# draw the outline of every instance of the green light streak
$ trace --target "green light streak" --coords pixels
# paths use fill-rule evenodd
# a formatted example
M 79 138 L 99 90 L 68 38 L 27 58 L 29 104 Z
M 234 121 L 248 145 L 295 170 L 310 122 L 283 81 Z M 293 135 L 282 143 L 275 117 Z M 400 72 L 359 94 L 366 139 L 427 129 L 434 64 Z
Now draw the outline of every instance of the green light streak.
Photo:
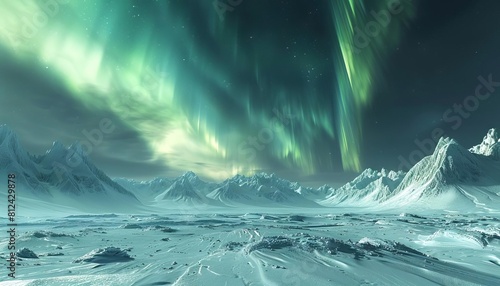
M 138 133 L 154 153 L 153 161 L 158 160 L 171 169 L 182 171 L 191 170 L 205 176 L 220 179 L 236 173 L 248 174 L 271 166 L 312 174 L 332 165 L 336 159 L 327 154 L 335 147 L 317 145 L 320 140 L 338 140 L 344 169 L 359 171 L 362 167 L 361 161 L 362 119 L 363 110 L 373 100 L 371 94 L 384 50 L 397 41 L 401 24 L 411 17 L 412 9 L 409 2 L 403 2 L 405 9 L 370 45 L 359 53 L 354 52 L 355 27 L 363 27 L 371 18 L 364 6 L 375 2 L 347 0 L 332 1 L 331 7 L 336 39 L 334 59 L 336 80 L 335 85 L 336 98 L 326 104 L 319 99 L 325 91 L 313 85 L 297 88 L 288 86 L 296 83 L 275 82 L 268 72 L 277 66 L 284 71 L 302 71 L 306 67 L 323 65 L 325 60 L 314 55 L 302 56 L 293 60 L 278 56 L 272 48 L 278 41 L 273 33 L 263 33 L 255 35 L 256 40 L 242 39 L 241 24 L 229 25 L 220 22 L 210 3 L 200 3 L 207 11 L 204 21 L 207 27 L 190 27 L 190 21 L 175 9 L 176 2 L 156 2 L 160 23 L 155 22 L 145 15 L 135 18 L 129 17 L 133 10 L 133 1 L 75 1 L 57 6 L 59 10 L 49 17 L 44 25 L 36 28 L 32 37 L 23 37 L 24 22 L 20 19 L 45 12 L 35 0 L 3 1 L 0 5 L 0 24 L 7 33 L 0 41 L 0 45 L 10 48 L 16 43 L 12 56 L 22 62 L 35 62 L 57 75 L 72 97 L 90 110 L 104 110 L 112 112 L 126 125 Z M 238 146 L 249 137 L 256 137 L 265 127 L 273 130 L 273 140 L 265 144 L 253 161 L 242 158 Z M 273 123 L 277 115 L 272 111 L 275 107 L 283 114 L 292 114 L 292 119 L 279 119 L 282 128 L 274 128 Z M 216 47 L 212 53 L 196 39 L 202 31 L 205 42 Z M 375 8 L 382 9 L 386 3 L 380 0 Z M 246 74 L 246 79 L 237 78 L 235 74 Z
M 386 50 L 399 40 L 401 26 L 401 20 L 409 19 L 413 14 L 413 7 L 409 1 L 402 1 L 403 12 L 396 18 L 394 14 L 386 28 L 379 24 L 380 34 L 367 39 L 370 41 L 367 47 L 357 47 L 355 38 L 359 32 L 356 28 L 364 30 L 368 23 L 375 20 L 370 12 L 365 9 L 364 1 L 345 0 L 332 2 L 331 9 L 338 41 L 339 51 L 335 53 L 337 60 L 336 71 L 338 92 L 337 97 L 337 126 L 343 166 L 345 170 L 358 171 L 362 170 L 361 157 L 362 123 L 362 115 L 365 108 L 371 101 L 375 78 L 374 74 L 379 70 L 380 63 L 383 59 Z M 386 11 L 388 14 L 387 1 L 373 1 L 369 3 L 375 6 L 373 12 Z

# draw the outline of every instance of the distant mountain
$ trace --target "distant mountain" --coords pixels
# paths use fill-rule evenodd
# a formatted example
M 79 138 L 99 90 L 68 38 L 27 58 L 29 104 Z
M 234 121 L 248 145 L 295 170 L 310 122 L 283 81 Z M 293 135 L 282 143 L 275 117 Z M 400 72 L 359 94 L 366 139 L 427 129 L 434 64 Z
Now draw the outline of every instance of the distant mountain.
M 307 207 L 372 207 L 390 208 L 409 207 L 447 209 L 498 209 L 500 205 L 500 160 L 499 156 L 500 144 L 496 131 L 491 129 L 480 144 L 468 150 L 451 138 L 441 138 L 432 155 L 426 157 L 412 167 L 409 172 L 367 169 L 352 181 L 337 189 L 325 186 L 316 189 L 302 186 L 296 182 L 287 181 L 273 174 L 259 173 L 249 177 L 237 175 L 220 183 L 205 182 L 193 173 L 189 171 L 176 179 L 156 179 L 146 182 L 125 181 L 124 185 L 129 186 L 136 193 L 141 192 L 149 194 L 150 200 L 164 205 L 168 203 L 188 203 L 192 205 L 241 206 L 273 207 L 280 206 Z
M 482 143 L 473 147 L 468 150 L 473 153 L 487 156 L 492 158 L 496 160 L 500 160 L 500 139 L 499 139 L 497 131 L 494 129 L 490 129 L 487 134 L 483 139 Z
M 200 179 L 197 175 L 192 172 L 187 172 L 177 178 L 170 179 L 158 178 L 148 181 L 141 182 L 120 178 L 115 181 L 131 190 L 140 198 L 145 202 L 149 201 L 164 205 L 170 202 L 193 204 L 202 204 L 218 206 L 237 206 L 246 205 L 267 207 L 276 206 L 291 206 L 320 207 L 313 201 L 316 199 L 321 200 L 332 190 L 327 187 L 316 189 L 304 187 L 295 182 L 291 182 L 280 178 L 273 174 L 260 173 L 249 177 L 237 175 L 220 183 L 207 182 Z
M 134 193 L 135 196 L 139 198 L 142 202 L 146 203 L 154 200 L 154 198 L 163 192 L 173 184 L 173 180 L 166 178 L 156 178 L 151 180 L 145 181 L 138 181 L 133 179 L 121 178 L 115 178 L 114 181 L 122 186 L 126 189 Z
M 216 200 L 228 205 L 234 204 L 235 202 L 251 204 L 253 203 L 255 192 L 252 187 L 242 181 L 243 176 L 238 175 L 230 179 L 226 180 L 220 184 L 211 192 L 206 196 L 211 199 Z
M 217 183 L 207 182 L 200 179 L 195 173 L 189 171 L 178 177 L 170 179 L 161 177 L 146 181 L 139 181 L 131 179 L 121 178 L 116 178 L 114 181 L 132 191 L 142 202 L 147 203 L 166 201 L 185 202 L 204 204 L 206 203 L 210 204 L 211 200 L 205 197 L 207 194 L 217 187 Z
M 477 211 L 478 208 L 487 211 L 500 208 L 500 143 L 496 129 L 490 129 L 484 138 L 482 143 L 469 149 L 464 148 L 455 140 L 441 137 L 432 155 L 425 157 L 411 168 L 407 173 L 381 170 L 380 172 L 368 168 L 352 181 L 339 188 L 334 190 L 323 200 L 319 201 L 319 204 L 330 207 L 338 206 L 343 207 L 372 207 L 385 209 L 390 208 L 427 208 L 455 210 L 466 210 Z
M 50 193 L 48 189 L 40 185 L 40 180 L 45 179 L 42 174 L 38 171 L 38 167 L 33 160 L 34 158 L 22 149 L 15 133 L 10 130 L 6 125 L 0 125 L 0 173 L 2 181 L 6 178 L 8 173 L 14 173 L 16 176 L 16 183 L 21 186 L 27 187 L 31 192 L 31 194 L 40 196 L 45 195 L 49 195 Z
M 313 189 L 302 187 L 298 183 L 285 180 L 278 177 L 274 174 L 259 173 L 249 177 L 238 175 L 224 181 L 214 190 L 208 194 L 209 198 L 216 200 L 228 205 L 248 204 L 258 206 L 282 205 L 284 206 L 320 207 L 312 199 L 313 195 L 321 190 L 315 192 Z
M 23 150 L 14 132 L 2 125 L 0 131 L 0 176 L 5 179 L 8 173 L 15 173 L 20 197 L 33 203 L 46 202 L 65 207 L 87 211 L 102 212 L 139 210 L 144 205 L 166 208 L 180 207 L 189 210 L 184 206 L 275 207 L 367 207 L 390 208 L 409 207 L 457 210 L 474 210 L 478 208 L 488 211 L 500 208 L 500 142 L 496 130 L 490 129 L 481 143 L 468 150 L 452 139 L 441 137 L 432 155 L 425 157 L 406 173 L 392 171 L 367 169 L 352 181 L 337 189 L 326 186 L 315 189 L 282 179 L 273 174 L 260 173 L 250 176 L 237 175 L 220 183 L 206 182 L 190 171 L 174 179 L 158 178 L 148 181 L 138 181 L 122 178 L 112 180 L 92 163 L 78 143 L 66 147 L 57 141 L 44 155 L 32 156 Z
M 140 203 L 133 194 L 112 180 L 100 170 L 91 162 L 83 151 L 81 145 L 76 143 L 67 148 L 57 141 L 44 155 L 33 156 L 24 151 L 20 145 L 17 136 L 5 125 L 1 125 L 0 130 L 0 176 L 5 179 L 8 173 L 16 173 L 16 180 L 20 198 L 30 198 L 71 207 L 82 210 L 101 210 L 108 211 L 119 210 L 127 206 L 136 206 Z
M 405 174 L 404 172 L 387 171 L 383 168 L 381 171 L 373 170 L 369 168 L 364 171 L 352 181 L 339 188 L 334 190 L 326 199 L 319 203 L 326 206 L 343 205 L 373 205 L 389 198 L 401 182 Z
M 207 183 L 198 178 L 193 172 L 188 172 L 173 180 L 173 182 L 166 190 L 161 193 L 156 197 L 156 201 L 167 200 L 187 203 L 198 204 L 209 203 L 205 196 L 204 192 L 207 188 Z

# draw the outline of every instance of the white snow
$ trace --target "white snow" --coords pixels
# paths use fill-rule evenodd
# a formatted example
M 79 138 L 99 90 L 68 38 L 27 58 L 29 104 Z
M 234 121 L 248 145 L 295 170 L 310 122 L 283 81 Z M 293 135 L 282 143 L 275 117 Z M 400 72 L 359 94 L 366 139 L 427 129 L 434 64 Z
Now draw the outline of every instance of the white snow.
M 371 206 L 385 200 L 391 196 L 395 188 L 399 185 L 405 174 L 403 172 L 387 171 L 383 169 L 380 171 L 373 170 L 368 168 L 352 181 L 341 187 L 333 191 L 329 197 L 319 203 L 326 206 L 344 205 Z
M 123 211 L 138 210 L 141 206 L 136 196 L 112 180 L 92 163 L 84 153 L 80 144 L 76 143 L 67 148 L 55 141 L 52 148 L 43 155 L 39 156 L 32 156 L 22 149 L 16 135 L 3 124 L 0 128 L 0 174 L 1 181 L 6 185 L 7 172 L 16 174 L 15 182 L 18 190 L 23 193 L 17 196 L 19 204 L 25 205 L 24 212 L 34 208 L 41 209 L 40 205 L 53 204 L 92 212 L 101 210 L 114 211 L 125 210 Z M 5 200 L 0 200 L 0 206 L 6 209 Z M 23 202 L 30 202 L 28 205 Z
M 127 262 L 134 259 L 127 253 L 128 250 L 122 250 L 116 247 L 106 247 L 104 248 L 95 249 L 81 257 L 77 258 L 74 263 L 86 262 L 95 263 L 104 263 L 123 262 Z
M 409 215 L 359 214 L 336 212 L 322 212 L 300 213 L 301 220 L 289 219 L 298 212 L 273 215 L 273 219 L 259 219 L 264 213 L 239 214 L 227 210 L 216 215 L 210 212 L 193 216 L 168 214 L 70 216 L 55 218 L 19 218 L 28 223 L 19 228 L 18 246 L 27 247 L 38 255 L 38 259 L 23 259 L 18 262 L 16 283 L 4 281 L 0 285 L 243 285 L 462 285 L 497 285 L 499 278 L 500 237 L 492 230 L 500 228 L 500 221 L 497 217 L 472 215 L 425 216 Z M 0 243 L 0 256 L 6 257 L 6 241 L 3 237 Z M 490 225 L 492 233 L 484 235 L 479 225 Z M 122 228 L 122 224 L 138 224 L 141 228 Z M 162 227 L 176 228 L 175 232 L 163 232 Z M 59 256 L 52 256 L 48 253 L 63 253 Z M 376 221 L 387 221 L 383 226 Z
M 16 280 L 8 280 L 5 272 L 0 285 L 270 285 L 497 285 L 500 280 L 500 163 L 498 159 L 498 136 L 492 128 L 481 144 L 468 150 L 452 139 L 442 137 L 433 154 L 424 158 L 406 173 L 393 171 L 367 169 L 352 181 L 337 189 L 326 186 L 315 189 L 282 179 L 273 174 L 260 173 L 249 177 L 239 175 L 217 183 L 203 181 L 190 171 L 177 178 L 157 178 L 150 181 L 136 181 L 124 178 L 113 181 L 90 161 L 78 143 L 68 148 L 57 142 L 42 156 L 32 156 L 23 150 L 15 134 L 5 126 L 0 126 L 0 176 L 4 182 L 7 172 L 17 173 L 17 249 L 23 258 L 18 259 Z M 10 255 L 9 238 L 0 235 L 0 257 L 5 261 Z M 54 169 L 53 164 L 66 164 L 67 156 L 82 159 L 78 165 L 61 171 Z M 6 210 L 6 199 L 0 201 L 0 208 Z M 5 214 L 0 219 L 0 224 L 7 225 Z
M 500 140 L 497 133 L 496 129 L 490 129 L 487 134 L 483 139 L 482 143 L 473 147 L 469 149 L 471 151 L 470 152 L 487 156 L 494 158 L 496 160 L 500 160 Z

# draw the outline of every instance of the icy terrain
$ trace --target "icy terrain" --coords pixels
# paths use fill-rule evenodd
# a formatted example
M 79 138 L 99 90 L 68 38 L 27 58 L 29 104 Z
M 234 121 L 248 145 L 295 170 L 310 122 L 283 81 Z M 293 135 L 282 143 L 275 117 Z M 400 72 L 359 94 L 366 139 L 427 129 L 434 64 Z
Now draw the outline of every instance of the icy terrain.
M 18 283 L 5 282 L 0 285 L 258 285 L 497 285 L 500 280 L 500 219 L 492 216 L 451 214 L 422 216 L 409 214 L 392 215 L 343 213 L 338 211 L 334 214 L 316 214 L 306 213 L 280 214 L 258 213 L 235 214 L 211 213 L 192 215 L 165 214 L 81 216 L 70 216 L 55 218 L 26 218 L 18 239 L 18 244 L 31 250 L 39 258 L 21 258 L 18 262 Z M 5 249 L 5 241 L 0 246 Z
M 424 158 L 406 173 L 384 170 L 367 169 L 352 181 L 337 189 L 326 186 L 312 189 L 265 172 L 249 176 L 238 175 L 221 182 L 206 182 L 190 171 L 176 178 L 158 178 L 148 181 L 139 181 L 123 178 L 112 180 L 94 165 L 77 142 L 68 148 L 57 142 L 42 156 L 33 156 L 23 150 L 14 133 L 5 126 L 0 126 L 0 158 L 2 183 L 6 185 L 7 172 L 16 174 L 17 188 L 17 268 L 15 280 L 8 278 L 6 269 L 0 278 L 0 285 L 285 285 L 500 285 L 500 162 L 497 132 L 492 128 L 479 145 L 467 149 L 453 139 L 441 138 L 433 154 Z M 0 256 L 4 261 L 9 258 L 8 236 L 0 236 Z M 0 223 L 7 225 L 7 218 L 1 215 Z M 3 198 L 0 208 L 7 210 L 6 202 Z

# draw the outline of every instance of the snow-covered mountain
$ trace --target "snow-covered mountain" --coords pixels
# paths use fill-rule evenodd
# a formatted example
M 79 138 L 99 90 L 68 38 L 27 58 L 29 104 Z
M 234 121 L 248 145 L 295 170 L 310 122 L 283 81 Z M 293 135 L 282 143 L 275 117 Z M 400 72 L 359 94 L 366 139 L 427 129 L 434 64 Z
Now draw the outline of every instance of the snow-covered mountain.
M 116 178 L 115 181 L 116 182 L 134 193 L 140 200 L 146 204 L 156 202 L 166 201 L 185 202 L 203 204 L 211 204 L 210 199 L 206 198 L 207 194 L 217 187 L 217 183 L 203 181 L 194 173 L 189 171 L 178 177 L 170 179 L 168 178 L 160 177 L 147 181 L 140 181 L 124 178 Z
M 330 195 L 318 203 L 325 206 L 377 207 L 388 208 L 429 208 L 453 210 L 469 210 L 474 211 L 478 208 L 488 211 L 500 208 L 500 143 L 496 129 L 491 129 L 484 138 L 482 143 L 469 149 L 463 147 L 456 140 L 448 138 L 441 138 L 438 143 L 433 154 L 424 158 L 412 167 L 407 173 L 390 171 L 379 171 L 367 169 L 352 181 L 338 189 L 333 190 Z
M 295 182 L 291 182 L 280 178 L 273 174 L 260 173 L 249 177 L 238 175 L 219 183 L 208 182 L 204 181 L 192 172 L 187 172 L 179 177 L 171 179 L 157 178 L 150 181 L 144 181 L 140 182 L 121 178 L 115 180 L 133 192 L 144 202 L 155 202 L 160 205 L 171 204 L 168 202 L 195 204 L 201 204 L 219 206 L 239 206 L 243 205 L 260 206 L 291 206 L 320 207 L 314 201 L 323 199 L 331 192 L 330 188 L 326 186 L 318 189 L 304 187 Z
M 12 173 L 16 175 L 17 184 L 32 190 L 32 195 L 50 195 L 48 189 L 41 186 L 40 181 L 44 179 L 43 174 L 38 173 L 38 166 L 33 161 L 33 157 L 23 150 L 20 145 L 16 134 L 9 129 L 6 125 L 0 125 L 0 174 L 2 182 L 4 181 L 8 174 Z
M 101 210 L 110 211 L 139 206 L 139 202 L 133 194 L 112 180 L 92 163 L 83 151 L 81 145 L 77 143 L 67 148 L 55 141 L 53 145 L 45 154 L 38 156 L 32 156 L 23 150 L 16 135 L 5 125 L 1 125 L 0 130 L 0 175 L 2 179 L 6 178 L 8 173 L 14 173 L 16 177 L 17 188 L 20 193 L 18 197 L 24 199 L 32 199 L 66 206 L 81 210 Z
M 252 187 L 245 183 L 240 181 L 240 177 L 244 177 L 237 174 L 234 178 L 226 180 L 220 184 L 211 192 L 206 196 L 211 199 L 219 201 L 225 204 L 230 205 L 236 202 L 242 203 L 246 203 L 251 204 L 254 198 L 255 190 L 252 190 Z
M 492 128 L 485 137 L 482 143 L 468 150 L 451 138 L 440 138 L 433 154 L 424 158 L 407 172 L 367 169 L 352 181 L 337 189 L 326 186 L 315 189 L 282 179 L 273 174 L 259 173 L 249 177 L 237 175 L 220 183 L 208 183 L 198 178 L 194 173 L 190 172 L 172 180 L 160 179 L 139 183 L 145 190 L 149 188 L 150 193 L 155 194 L 155 201 L 187 202 L 195 204 L 234 206 L 252 206 L 271 207 L 275 206 L 326 207 L 378 207 L 387 208 L 410 207 L 427 207 L 441 209 L 465 209 L 469 208 L 498 209 L 500 205 L 500 162 L 499 154 L 500 145 L 496 131 Z M 139 187 L 131 189 L 140 191 Z
M 490 129 L 487 134 L 483 139 L 482 143 L 475 146 L 469 149 L 470 152 L 477 154 L 488 156 L 496 160 L 500 160 L 500 140 L 497 133 L 496 129 Z
M 120 178 L 113 181 L 93 164 L 78 143 L 66 147 L 57 141 L 44 155 L 32 156 L 23 150 L 15 134 L 4 125 L 0 129 L 0 175 L 4 181 L 8 173 L 15 173 L 18 187 L 22 191 L 24 199 L 31 199 L 35 202 L 42 201 L 83 210 L 94 210 L 108 212 L 125 208 L 129 211 L 144 204 L 160 207 L 168 207 L 185 205 L 224 206 L 238 207 L 242 206 L 263 207 L 378 207 L 387 208 L 410 207 L 428 207 L 440 209 L 454 209 L 481 208 L 487 211 L 500 208 L 500 142 L 496 130 L 491 129 L 484 138 L 482 143 L 469 149 L 464 148 L 457 141 L 447 138 L 440 139 L 433 154 L 422 159 L 406 173 L 392 171 L 367 169 L 352 181 L 337 189 L 326 186 L 315 189 L 282 179 L 273 174 L 260 173 L 250 176 L 237 175 L 220 183 L 206 182 L 192 172 L 187 172 L 177 178 L 157 178 L 150 181 L 138 181 Z
M 291 182 L 280 178 L 273 174 L 259 173 L 249 177 L 238 175 L 224 181 L 215 189 L 206 196 L 212 199 L 217 200 L 227 205 L 231 205 L 248 204 L 258 206 L 270 206 L 274 205 L 312 207 L 320 207 L 314 202 L 312 198 L 315 194 L 323 190 L 315 191 L 311 188 L 304 187 L 295 182 Z
M 354 180 L 335 190 L 324 200 L 319 203 L 326 206 L 345 205 L 366 205 L 370 206 L 385 200 L 391 196 L 393 192 L 401 182 L 405 174 L 403 171 L 396 172 L 383 169 L 381 171 L 373 170 L 369 168 L 364 171 L 357 177 Z
M 192 204 L 208 204 L 212 203 L 206 198 L 207 185 L 212 185 L 211 183 L 207 183 L 198 178 L 193 172 L 187 172 L 179 177 L 174 179 L 172 184 L 155 198 L 156 201 L 160 201 L 165 200 L 169 201 L 182 202 Z
M 115 178 L 114 181 L 122 186 L 126 189 L 129 190 L 144 203 L 151 201 L 161 193 L 163 192 L 173 184 L 173 180 L 166 178 L 160 177 L 162 178 L 155 178 L 151 180 L 145 181 L 138 181 L 133 179 L 123 178 Z
M 442 186 L 463 183 L 468 183 L 472 184 L 477 182 L 481 173 L 481 169 L 479 160 L 475 154 L 473 154 L 454 140 L 449 138 L 441 138 L 438 143 L 433 154 L 424 158 L 409 170 L 407 174 L 397 189 L 396 192 L 413 187 L 424 187 L 428 195 L 433 195 L 438 193 Z
M 496 132 L 490 129 L 483 143 L 468 150 L 452 139 L 446 138 L 441 138 L 438 143 L 433 154 L 424 158 L 409 170 L 399 186 L 395 189 L 393 195 L 383 204 L 393 206 L 405 206 L 412 205 L 440 209 L 461 210 L 476 207 L 486 210 L 499 209 L 500 203 L 500 163 L 496 157 L 496 153 L 490 151 L 496 149 L 496 143 L 492 143 L 491 139 L 495 140 Z

